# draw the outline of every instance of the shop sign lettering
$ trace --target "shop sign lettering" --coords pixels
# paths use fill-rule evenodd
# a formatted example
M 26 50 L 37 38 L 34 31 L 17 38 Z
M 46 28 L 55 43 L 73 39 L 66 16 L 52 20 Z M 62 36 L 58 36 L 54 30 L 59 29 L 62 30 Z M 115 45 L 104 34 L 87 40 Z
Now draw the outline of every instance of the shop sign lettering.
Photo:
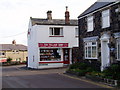
M 68 43 L 38 43 L 38 46 L 41 47 L 68 47 Z

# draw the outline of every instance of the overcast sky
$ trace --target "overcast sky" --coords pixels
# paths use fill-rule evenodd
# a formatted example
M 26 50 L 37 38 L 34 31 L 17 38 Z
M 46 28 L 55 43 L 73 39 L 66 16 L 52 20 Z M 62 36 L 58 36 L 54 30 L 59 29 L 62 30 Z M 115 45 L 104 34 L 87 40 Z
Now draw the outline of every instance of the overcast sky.
M 46 12 L 49 10 L 53 11 L 52 12 L 52 18 L 55 19 L 64 19 L 65 7 L 66 6 L 68 6 L 68 9 L 70 13 L 70 19 L 77 19 L 78 16 L 85 10 L 95 2 L 98 0 L 0 0 L 0 44 L 11 44 L 12 40 L 16 40 L 17 44 L 22 44 L 27 45 L 27 34 L 29 19 L 30 17 L 39 18 L 45 18 L 47 17 Z

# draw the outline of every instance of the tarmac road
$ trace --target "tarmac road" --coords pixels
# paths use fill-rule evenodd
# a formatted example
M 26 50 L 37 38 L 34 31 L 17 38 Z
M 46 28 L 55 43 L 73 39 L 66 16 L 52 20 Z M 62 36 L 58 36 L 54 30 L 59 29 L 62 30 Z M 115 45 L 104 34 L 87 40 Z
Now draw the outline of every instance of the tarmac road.
M 2 73 L 2 88 L 103 88 L 103 86 L 98 84 L 88 82 L 84 80 L 79 79 L 71 77 L 67 75 L 63 74 L 65 72 L 66 68 L 51 69 L 41 70 L 29 70 L 25 69 L 23 65 L 18 65 L 16 66 L 11 66 L 3 67 L 2 70 L 3 70 Z

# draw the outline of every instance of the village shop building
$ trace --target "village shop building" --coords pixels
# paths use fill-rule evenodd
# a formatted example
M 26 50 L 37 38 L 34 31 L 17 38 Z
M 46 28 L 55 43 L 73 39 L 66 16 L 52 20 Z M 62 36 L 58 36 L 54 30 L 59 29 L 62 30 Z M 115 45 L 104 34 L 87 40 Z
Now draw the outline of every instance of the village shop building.
M 35 18 L 30 17 L 28 32 L 28 67 L 31 68 L 41 69 L 44 68 L 48 68 L 63 67 L 64 65 L 68 65 L 72 63 L 72 48 L 74 47 L 78 47 L 78 27 L 77 20 L 71 20 L 70 21 L 69 16 L 70 18 L 68 9 L 66 6 L 65 19 L 66 20 L 62 19 L 52 19 L 52 11 L 48 11 L 47 14 L 47 19 Z
M 104 2 L 104 0 L 103 1 L 99 0 L 96 2 L 84 12 L 78 17 L 79 21 L 78 20 L 79 24 L 79 43 L 80 53 L 79 57 L 81 60 L 85 60 L 90 62 L 92 63 L 97 62 L 99 63 L 100 61 L 100 68 L 102 72 L 106 67 L 107 67 L 111 65 L 113 63 L 119 63 L 120 61 L 120 1 L 118 0 L 112 0 L 115 2 L 107 1 L 109 2 Z

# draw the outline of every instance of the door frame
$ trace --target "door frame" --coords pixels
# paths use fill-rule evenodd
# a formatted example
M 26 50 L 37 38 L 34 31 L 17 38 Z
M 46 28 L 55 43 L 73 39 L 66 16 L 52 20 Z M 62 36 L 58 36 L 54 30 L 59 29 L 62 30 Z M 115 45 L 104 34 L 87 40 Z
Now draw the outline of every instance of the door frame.
M 67 64 L 66 65 L 70 64 L 70 48 L 63 48 L 63 64 Z M 68 60 L 66 62 L 65 59 L 65 50 L 68 50 Z
M 100 41 L 101 39 L 101 70 L 102 72 L 105 68 L 105 67 L 109 66 L 110 62 L 110 49 L 108 43 L 109 45 L 109 38 L 110 38 L 108 34 L 104 34 L 102 35 Z

